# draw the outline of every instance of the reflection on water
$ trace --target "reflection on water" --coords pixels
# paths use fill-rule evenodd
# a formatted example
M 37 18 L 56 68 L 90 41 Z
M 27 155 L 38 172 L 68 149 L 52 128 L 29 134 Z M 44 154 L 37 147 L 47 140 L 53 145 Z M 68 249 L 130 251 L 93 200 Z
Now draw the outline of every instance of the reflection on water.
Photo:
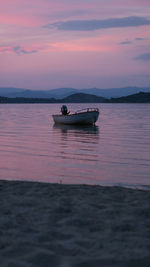
M 65 182 L 71 180 L 74 183 L 80 183 L 82 178 L 82 182 L 86 183 L 86 181 L 90 180 L 91 174 L 89 171 L 89 169 L 94 173 L 96 169 L 96 165 L 98 164 L 98 148 L 97 144 L 99 143 L 99 126 L 87 126 L 61 125 L 53 124 L 53 134 L 54 136 L 53 140 L 57 142 L 57 147 L 59 147 L 59 151 L 57 151 L 55 156 L 58 160 L 58 166 L 61 166 L 60 170 L 57 167 L 57 172 L 60 171 L 59 175 L 61 177 L 61 181 Z M 68 180 L 67 176 L 69 175 L 69 180 Z
M 75 131 L 82 132 L 89 134 L 89 133 L 94 134 L 98 134 L 99 128 L 98 126 L 94 125 L 83 125 L 85 126 L 79 125 L 67 125 L 59 124 L 55 124 L 53 125 L 54 129 L 60 129 L 62 133 L 67 133 L 68 131 L 72 131 L 77 132 Z
M 142 104 L 135 104 L 131 105 L 121 104 L 103 104 L 89 105 L 92 107 L 100 108 L 101 112 L 99 119 L 96 123 L 96 126 L 80 126 L 54 125 L 51 115 L 56 113 L 61 109 L 59 105 L 34 104 L 36 105 L 0 105 L 0 117 L 1 121 L 0 128 L 0 179 L 38 180 L 41 181 L 53 182 L 94 184 L 119 185 L 150 185 L 150 122 L 149 118 L 150 110 L 150 105 Z M 76 110 L 80 108 L 86 108 L 86 105 L 71 104 L 69 110 Z
M 89 142 L 95 140 L 97 140 L 99 137 L 99 127 L 95 125 L 83 125 L 85 126 L 79 125 L 68 125 L 54 124 L 53 127 L 55 133 L 61 134 L 59 133 L 63 134 L 61 135 L 66 137 L 68 135 L 77 136 L 81 137 L 80 136 L 84 135 L 84 138 L 87 139 L 89 138 L 90 139 Z

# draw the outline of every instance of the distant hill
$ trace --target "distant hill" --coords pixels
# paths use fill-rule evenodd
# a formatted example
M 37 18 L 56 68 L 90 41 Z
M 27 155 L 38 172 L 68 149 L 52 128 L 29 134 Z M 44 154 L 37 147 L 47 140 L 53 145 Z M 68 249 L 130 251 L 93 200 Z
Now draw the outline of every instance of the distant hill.
M 0 103 L 107 103 L 109 102 L 108 99 L 102 98 L 104 97 L 99 97 L 94 95 L 79 93 L 75 94 L 73 94 L 70 96 L 62 99 L 48 98 L 30 98 L 20 97 L 10 98 L 1 96 L 0 99 Z
M 46 91 L 30 90 L 25 90 L 17 92 L 13 91 L 12 92 L 4 93 L 4 91 L 1 95 L 1 91 L 0 89 L 0 94 L 1 96 L 5 96 L 11 98 L 9 97 L 13 98 L 17 97 L 32 98 L 51 98 L 52 96 Z
M 11 98 L 0 96 L 0 102 L 1 104 L 10 103 L 150 103 L 150 93 L 149 93 L 139 92 L 141 93 L 131 95 L 124 97 L 107 99 L 105 98 L 89 94 L 80 93 L 72 94 L 72 95 L 65 98 L 60 99 L 52 98 L 31 98 L 19 97 Z
M 124 97 L 116 98 L 111 98 L 110 101 L 112 103 L 150 103 L 150 93 L 141 92 L 136 94 L 135 94 Z
M 47 91 L 50 96 L 51 94 L 51 97 L 54 97 L 58 99 L 61 99 L 73 94 L 78 93 L 79 91 L 78 89 L 70 88 L 57 88 L 59 89 L 55 89 L 49 90 Z
M 124 87 L 122 88 L 115 88 L 103 89 L 99 89 L 95 88 L 87 89 L 80 90 L 80 92 L 85 92 L 83 93 L 91 94 L 104 97 L 109 99 L 112 98 L 116 98 L 130 95 L 138 93 L 141 91 L 144 92 L 150 92 L 150 87 Z
M 70 95 L 77 92 L 78 94 L 78 90 L 76 89 L 68 88 L 64 88 L 48 90 L 32 90 L 26 89 L 8 88 L 0 88 L 0 95 L 2 96 L 14 98 L 16 97 L 33 98 L 52 98 L 61 99 Z
M 8 94 L 15 93 L 20 93 L 26 90 L 23 88 L 8 87 L 0 87 L 0 95 L 3 96 L 7 96 Z
M 67 97 L 60 100 L 61 102 L 66 103 L 107 103 L 109 102 L 108 99 L 101 97 L 89 94 L 81 93 L 75 93 L 77 94 L 73 94 Z
M 76 93 L 81 93 L 94 95 L 110 99 L 111 98 L 116 98 L 130 95 L 138 93 L 141 91 L 144 92 L 150 92 L 150 87 L 142 87 L 144 88 L 138 87 L 130 87 L 118 88 L 100 89 L 96 88 L 84 89 L 66 88 L 62 88 L 47 90 L 29 90 L 21 88 L 16 88 L 11 87 L 7 88 L 0 88 L 0 95 L 2 96 L 15 98 L 16 97 L 35 98 L 52 98 L 61 99 L 69 96 Z
M 21 97 L 11 98 L 0 96 L 0 104 L 20 104 L 33 103 L 31 104 L 38 103 L 58 103 L 58 100 L 57 100 L 53 98 L 27 98 Z

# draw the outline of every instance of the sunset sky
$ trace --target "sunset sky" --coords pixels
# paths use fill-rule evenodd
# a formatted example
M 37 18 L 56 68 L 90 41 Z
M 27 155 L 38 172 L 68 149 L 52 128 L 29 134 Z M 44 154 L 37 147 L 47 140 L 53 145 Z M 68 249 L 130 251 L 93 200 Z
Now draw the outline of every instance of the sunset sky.
M 93 87 L 102 88 L 133 86 L 150 86 L 150 0 L 43 0 L 0 0 L 0 87 L 19 87 L 31 89 L 39 89 L 44 90 L 62 87 L 89 88 Z

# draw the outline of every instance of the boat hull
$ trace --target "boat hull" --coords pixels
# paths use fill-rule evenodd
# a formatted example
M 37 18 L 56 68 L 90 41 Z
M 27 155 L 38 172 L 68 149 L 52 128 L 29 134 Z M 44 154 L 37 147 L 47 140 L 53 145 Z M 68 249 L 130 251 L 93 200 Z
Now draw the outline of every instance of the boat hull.
M 99 111 L 95 110 L 96 111 L 90 111 L 79 113 L 72 114 L 66 115 L 53 115 L 53 119 L 56 124 L 61 124 L 74 125 L 78 124 L 76 125 L 91 124 L 95 124 L 95 123 L 97 120 L 99 115 Z

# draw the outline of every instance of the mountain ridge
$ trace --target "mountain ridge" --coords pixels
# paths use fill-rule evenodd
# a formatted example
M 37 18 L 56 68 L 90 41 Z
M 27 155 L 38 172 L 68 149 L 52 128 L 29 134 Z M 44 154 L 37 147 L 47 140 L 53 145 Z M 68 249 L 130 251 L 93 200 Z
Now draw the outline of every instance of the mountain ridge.
M 21 97 L 11 98 L 0 96 L 0 104 L 13 103 L 38 103 L 150 103 L 150 93 L 141 92 L 136 94 L 135 94 L 124 97 L 118 98 L 114 98 L 108 99 L 101 97 L 93 95 L 81 93 L 73 94 L 72 95 L 62 99 L 48 98 L 27 98 Z
M 138 92 L 140 93 L 129 95 L 124 97 L 116 98 L 111 98 L 110 101 L 112 103 L 150 103 L 150 92 L 144 93 L 146 92 Z
M 146 92 L 150 92 L 150 87 L 141 87 L 127 86 L 129 87 L 111 88 L 104 89 L 94 88 L 83 89 L 67 88 L 61 88 L 46 90 L 33 90 L 21 88 L 9 87 L 0 87 L 0 94 L 1 96 L 10 97 L 17 97 L 36 98 L 52 98 L 61 99 L 69 96 L 75 93 L 84 93 L 98 96 L 110 99 L 111 98 L 121 97 L 130 95 L 138 93 L 141 91 Z

